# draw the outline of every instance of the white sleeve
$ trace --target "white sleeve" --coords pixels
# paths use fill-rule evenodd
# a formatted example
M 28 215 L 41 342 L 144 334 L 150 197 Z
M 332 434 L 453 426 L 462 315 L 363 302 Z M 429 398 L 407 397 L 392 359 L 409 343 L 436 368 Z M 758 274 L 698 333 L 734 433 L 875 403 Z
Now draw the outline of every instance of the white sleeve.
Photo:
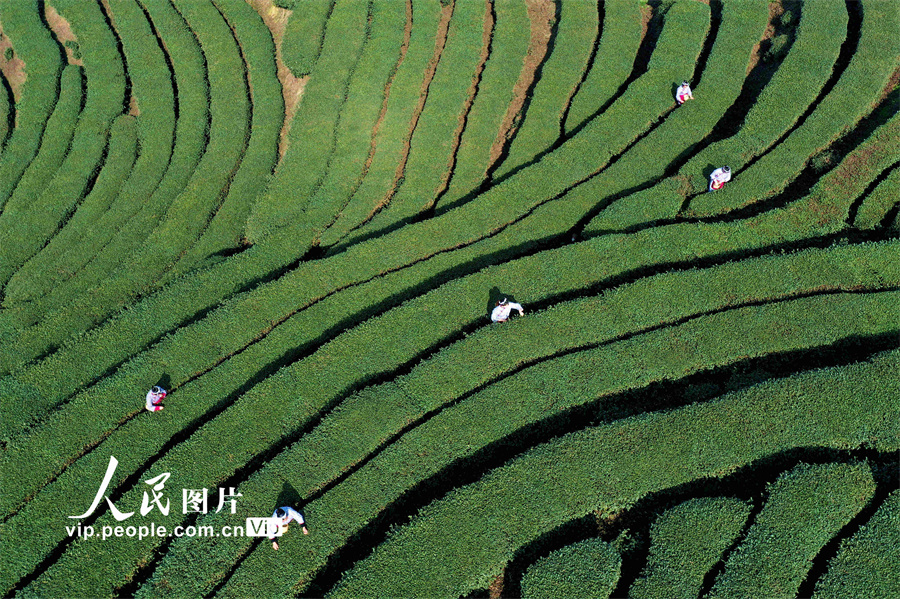
M 288 521 L 289 523 L 292 519 L 302 525 L 305 523 L 303 516 L 297 511 L 292 508 L 287 508 L 286 510 L 288 517 Z
M 523 311 L 523 309 L 522 305 L 518 303 L 510 302 L 508 305 L 510 309 L 510 310 Z

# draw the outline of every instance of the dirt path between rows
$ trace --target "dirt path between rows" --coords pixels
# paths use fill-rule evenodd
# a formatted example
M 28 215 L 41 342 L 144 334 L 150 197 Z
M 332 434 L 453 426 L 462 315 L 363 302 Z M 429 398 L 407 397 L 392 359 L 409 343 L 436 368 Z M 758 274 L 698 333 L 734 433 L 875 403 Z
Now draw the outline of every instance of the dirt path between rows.
M 768 24 L 763 34 L 762 38 L 751 50 L 751 57 L 745 75 L 745 79 L 758 63 L 769 46 L 776 30 L 776 25 L 784 12 L 784 8 L 782 4 L 781 0 L 772 0 L 769 5 L 769 17 Z
M 14 101 L 17 102 L 21 99 L 21 90 L 26 78 L 25 64 L 13 50 L 11 40 L 4 34 L 0 32 L 0 71 L 12 91 Z M 8 50 L 12 50 L 11 58 L 7 61 Z
M 552 27 L 556 12 L 556 6 L 553 0 L 525 0 L 526 7 L 531 24 L 529 48 L 524 59 L 522 71 L 518 80 L 513 89 L 513 98 L 509 105 L 496 139 L 490 150 L 487 172 L 492 172 L 498 160 L 504 155 L 524 116 L 522 109 L 525 103 L 527 94 L 532 85 L 538 68 L 545 58 Z
M 69 63 L 74 65 L 83 66 L 83 62 L 78 54 L 76 54 L 78 40 L 72 30 L 68 21 L 59 14 L 53 6 L 45 3 L 45 18 L 51 30 L 58 41 L 65 51 Z
M 271 0 L 247 0 L 254 9 L 259 14 L 270 31 L 275 45 L 277 76 L 282 87 L 285 113 L 284 122 L 279 136 L 278 153 L 278 163 L 280 163 L 288 149 L 288 134 L 299 102 L 310 77 L 295 77 L 286 66 L 282 57 L 281 48 L 287 22 L 293 11 L 279 8 L 273 4 Z

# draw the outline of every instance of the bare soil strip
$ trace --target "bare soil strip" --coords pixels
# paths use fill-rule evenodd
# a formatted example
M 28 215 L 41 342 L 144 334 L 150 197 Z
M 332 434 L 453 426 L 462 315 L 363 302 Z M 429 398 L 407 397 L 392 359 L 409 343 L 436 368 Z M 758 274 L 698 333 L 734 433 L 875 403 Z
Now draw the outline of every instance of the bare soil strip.
M 83 66 L 83 61 L 74 54 L 77 47 L 78 40 L 73 32 L 69 23 L 50 4 L 45 4 L 45 18 L 50 28 L 60 44 L 64 48 L 69 63 L 74 65 Z M 67 45 L 67 41 L 72 43 Z
M 21 100 L 21 90 L 26 78 L 25 62 L 19 58 L 17 53 L 13 52 L 11 60 L 6 60 L 7 49 L 12 49 L 12 44 L 10 39 L 0 31 L 0 71 L 10 87 L 12 91 L 14 101 L 17 102 Z
M 282 58 L 281 47 L 287 22 L 293 11 L 280 8 L 274 5 L 271 0 L 247 0 L 262 18 L 272 35 L 276 50 L 276 56 L 277 76 L 282 86 L 283 93 L 285 114 L 284 123 L 279 136 L 278 155 L 279 165 L 288 149 L 288 140 L 287 136 L 299 102 L 308 81 L 309 77 L 295 77 L 286 66 Z
M 554 0 L 525 0 L 529 18 L 531 22 L 529 47 L 523 62 L 523 67 L 518 80 L 513 89 L 513 98 L 509 106 L 489 155 L 488 172 L 492 172 L 498 161 L 508 148 L 524 116 L 522 111 L 528 92 L 532 85 L 538 68 L 545 58 L 551 34 L 552 23 L 556 12 Z
M 771 40 L 774 36 L 776 28 L 776 24 L 780 21 L 781 16 L 784 12 L 784 8 L 782 4 L 781 0 L 772 0 L 769 5 L 769 21 L 762 38 L 751 50 L 751 58 L 745 74 L 745 79 L 761 59 L 762 56 L 771 44 Z

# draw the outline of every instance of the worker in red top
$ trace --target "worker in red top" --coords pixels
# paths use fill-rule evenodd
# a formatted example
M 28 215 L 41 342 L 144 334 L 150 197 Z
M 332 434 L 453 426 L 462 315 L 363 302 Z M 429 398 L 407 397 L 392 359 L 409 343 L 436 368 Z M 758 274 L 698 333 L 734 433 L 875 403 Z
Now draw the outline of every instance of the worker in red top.
M 168 393 L 162 388 L 158 386 L 153 386 L 146 396 L 146 409 L 152 412 L 164 410 L 163 406 L 159 405 Z

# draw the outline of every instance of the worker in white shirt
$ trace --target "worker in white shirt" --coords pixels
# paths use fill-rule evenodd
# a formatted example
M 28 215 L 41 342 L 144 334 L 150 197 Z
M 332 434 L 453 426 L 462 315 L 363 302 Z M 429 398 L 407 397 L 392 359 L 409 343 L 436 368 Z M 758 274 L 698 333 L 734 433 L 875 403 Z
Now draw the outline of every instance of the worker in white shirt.
M 686 100 L 690 99 L 694 99 L 691 89 L 687 81 L 683 81 L 681 85 L 677 88 L 676 95 L 676 100 L 679 106 L 683 104 Z
M 710 179 L 709 190 L 710 192 L 721 189 L 725 183 L 731 180 L 731 172 L 729 166 L 724 166 L 714 170 L 710 175 Z
M 280 523 L 283 528 L 282 532 L 286 532 L 289 524 L 292 520 L 298 522 L 302 528 L 303 534 L 309 534 L 308 528 L 306 527 L 304 518 L 299 512 L 288 506 L 284 506 L 276 509 L 272 517 L 280 519 Z M 273 547 L 276 551 L 279 549 L 278 543 L 274 540 L 276 536 L 273 534 L 268 537 L 273 543 Z
M 517 310 L 521 316 L 525 314 L 523 308 L 520 304 L 513 302 L 509 302 L 505 297 L 503 300 L 499 301 L 494 309 L 492 310 L 491 317 L 492 322 L 505 322 L 509 317 L 513 310 Z
M 146 409 L 152 412 L 164 410 L 163 406 L 159 405 L 168 393 L 161 387 L 157 386 L 153 386 L 146 396 Z

